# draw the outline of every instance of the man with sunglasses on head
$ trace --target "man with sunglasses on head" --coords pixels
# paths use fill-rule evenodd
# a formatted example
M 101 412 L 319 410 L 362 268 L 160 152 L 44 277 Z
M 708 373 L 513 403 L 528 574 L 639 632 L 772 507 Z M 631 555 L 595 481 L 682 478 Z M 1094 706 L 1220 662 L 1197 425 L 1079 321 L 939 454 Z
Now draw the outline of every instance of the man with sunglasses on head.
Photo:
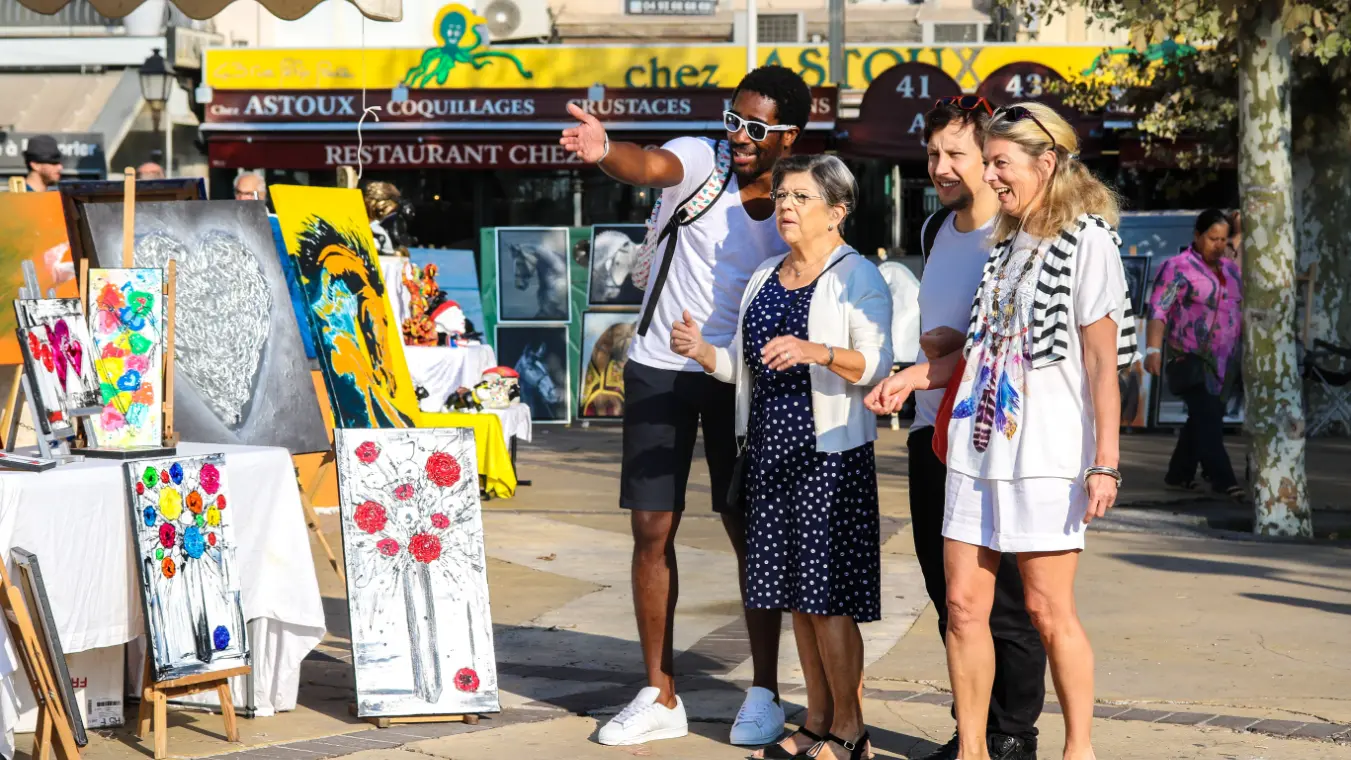
M 985 180 L 982 147 L 984 128 L 993 110 L 985 99 L 974 95 L 940 99 L 927 115 L 924 133 L 928 157 L 928 171 L 943 209 L 925 220 L 921 237 L 925 262 L 919 295 L 921 322 L 921 352 L 915 362 L 924 363 L 963 349 L 974 296 L 981 283 L 1000 201 Z M 990 624 L 995 644 L 996 673 L 987 727 L 989 753 L 992 760 L 1035 760 L 1038 731 L 1035 726 L 1045 699 L 1046 652 L 1025 608 L 1023 585 L 1015 556 L 1007 553 L 1001 557 Z M 947 468 L 933 451 L 934 425 L 944 390 L 915 391 L 916 414 L 908 436 L 909 491 L 915 549 L 929 595 L 937 611 L 940 635 L 946 639 L 948 617 L 942 529 L 946 497 Z M 923 760 L 956 760 L 959 745 L 955 734 L 951 742 L 927 756 Z M 885 398 L 890 379 L 877 388 L 869 399 Z M 881 414 L 895 411 L 874 407 Z
M 635 611 L 649 685 L 599 732 L 599 742 L 608 745 L 631 745 L 688 734 L 685 707 L 676 695 L 673 668 L 673 617 L 678 589 L 675 538 L 685 504 L 686 485 L 701 422 L 714 506 L 734 547 L 742 579 L 745 574 L 745 515 L 726 509 L 736 456 L 734 388 L 705 374 L 695 361 L 676 355 L 670 348 L 671 328 L 688 310 L 710 344 L 724 346 L 732 340 L 744 289 L 759 263 L 789 250 L 776 229 L 771 189 L 774 164 L 789 153 L 808 122 L 812 101 L 809 87 L 790 69 L 770 65 L 751 71 L 738 85 L 724 118 L 730 152 L 730 173 L 724 185 L 717 181 L 718 144 L 705 138 L 681 136 L 652 151 L 627 142 L 611 142 L 601 122 L 573 104 L 567 110 L 581 123 L 564 131 L 560 144 L 618 181 L 635 186 L 663 188 L 657 229 L 665 229 L 672 216 L 711 182 L 721 191 L 693 222 L 675 229 L 669 260 L 663 267 L 670 238 L 663 238 L 655 252 L 640 325 L 626 364 L 620 506 L 630 511 L 634 546 L 632 569 Z M 785 714 L 778 700 L 777 667 L 781 612 L 765 610 L 745 610 L 754 670 L 753 683 L 731 729 L 731 743 L 756 747 L 780 740 Z

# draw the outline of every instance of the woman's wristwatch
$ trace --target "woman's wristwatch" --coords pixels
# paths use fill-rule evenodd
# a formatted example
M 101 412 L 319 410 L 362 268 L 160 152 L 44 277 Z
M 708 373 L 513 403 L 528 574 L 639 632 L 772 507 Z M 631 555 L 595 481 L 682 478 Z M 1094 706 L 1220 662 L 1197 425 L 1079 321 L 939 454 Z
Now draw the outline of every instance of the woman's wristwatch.
M 1095 465 L 1087 468 L 1084 472 L 1085 483 L 1089 477 L 1093 475 L 1106 475 L 1114 479 L 1117 487 L 1120 488 L 1122 484 L 1122 476 L 1119 470 L 1115 468 Z

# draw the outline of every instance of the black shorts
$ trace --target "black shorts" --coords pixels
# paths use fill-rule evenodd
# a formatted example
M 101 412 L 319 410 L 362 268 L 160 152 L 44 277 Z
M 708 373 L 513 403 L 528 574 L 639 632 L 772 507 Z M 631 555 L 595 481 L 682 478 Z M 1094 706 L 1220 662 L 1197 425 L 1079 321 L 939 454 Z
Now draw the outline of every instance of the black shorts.
M 631 360 L 624 369 L 625 399 L 620 504 L 622 508 L 652 511 L 678 511 L 684 509 L 686 489 L 699 426 L 702 419 L 705 453 L 710 475 L 713 511 L 720 512 L 724 510 L 737 450 L 735 435 L 735 387 L 702 373 L 652 368 Z

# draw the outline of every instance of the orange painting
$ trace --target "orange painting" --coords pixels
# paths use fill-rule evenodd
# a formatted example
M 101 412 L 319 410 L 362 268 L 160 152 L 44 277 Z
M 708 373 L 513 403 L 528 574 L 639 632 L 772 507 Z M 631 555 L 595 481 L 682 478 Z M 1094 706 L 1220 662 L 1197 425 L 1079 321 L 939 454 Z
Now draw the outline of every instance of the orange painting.
M 24 283 L 22 261 L 32 261 L 44 298 L 53 287 L 58 298 L 78 298 L 79 294 L 64 218 L 60 194 L 56 192 L 37 193 L 0 193 L 0 365 L 18 365 L 23 361 L 16 335 L 16 316 L 12 305 Z

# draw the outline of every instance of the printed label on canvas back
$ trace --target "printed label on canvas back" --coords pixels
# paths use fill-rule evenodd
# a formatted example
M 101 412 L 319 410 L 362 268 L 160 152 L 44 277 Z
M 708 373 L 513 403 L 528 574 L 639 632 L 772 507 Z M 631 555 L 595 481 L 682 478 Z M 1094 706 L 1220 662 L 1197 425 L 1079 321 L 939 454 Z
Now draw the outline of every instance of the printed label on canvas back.
M 470 429 L 340 430 L 335 430 L 342 527 L 359 717 L 383 717 L 497 712 L 499 706 L 474 437 Z
M 158 269 L 89 269 L 89 324 L 96 353 L 94 362 L 101 389 L 103 409 L 93 420 L 98 446 L 105 448 L 128 448 L 162 445 L 163 360 L 163 295 L 164 273 Z
M 135 559 L 138 564 L 150 650 L 156 680 L 161 681 L 248 665 L 249 656 L 232 526 L 234 510 L 228 494 L 224 454 L 202 456 L 138 460 L 124 465 L 131 510 Z

